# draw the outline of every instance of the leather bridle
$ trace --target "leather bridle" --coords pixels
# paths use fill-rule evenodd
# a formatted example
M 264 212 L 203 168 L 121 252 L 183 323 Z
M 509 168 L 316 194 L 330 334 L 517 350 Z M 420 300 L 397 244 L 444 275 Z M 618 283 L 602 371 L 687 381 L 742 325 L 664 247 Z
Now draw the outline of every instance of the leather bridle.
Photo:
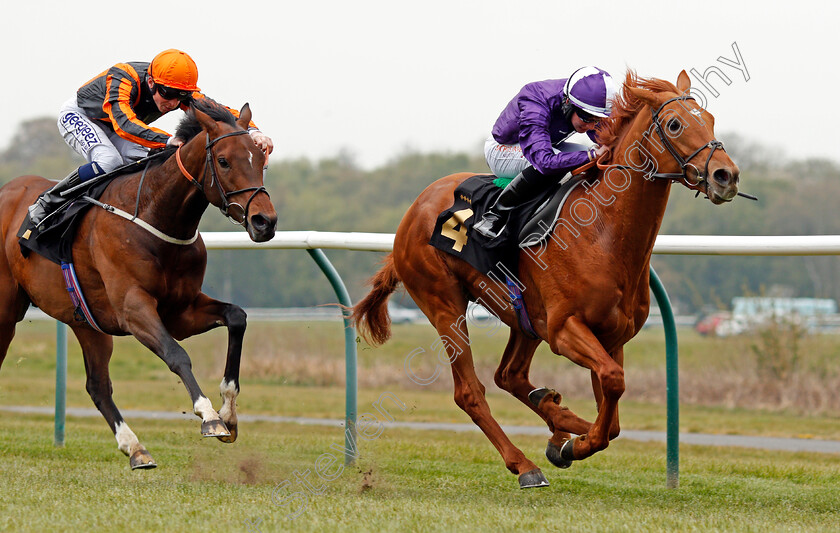
M 725 151 L 723 143 L 719 140 L 713 139 L 693 152 L 689 156 L 684 158 L 676 149 L 665 132 L 659 116 L 667 104 L 675 101 L 694 100 L 692 96 L 678 96 L 665 101 L 656 110 L 652 110 L 652 123 L 662 143 L 680 167 L 681 173 L 654 173 L 649 175 L 653 178 L 666 179 L 680 182 L 688 188 L 708 194 L 709 164 L 714 153 L 718 149 Z M 708 147 L 709 152 L 702 171 L 690 161 Z M 698 180 L 694 182 L 689 180 L 687 170 L 690 166 L 697 174 Z
M 205 149 L 206 153 L 206 161 L 202 178 L 207 175 L 208 167 L 211 178 L 211 187 L 215 186 L 218 189 L 223 206 L 217 206 L 223 214 L 235 224 L 247 227 L 248 211 L 255 196 L 261 192 L 268 194 L 265 186 L 249 187 L 229 192 L 225 191 L 218 177 L 212 149 L 215 144 L 221 140 L 229 137 L 249 134 L 244 130 L 240 130 L 221 135 L 211 140 L 207 133 Z M 202 182 L 193 177 L 186 169 L 181 160 L 180 153 L 181 145 L 176 151 L 176 160 L 183 175 L 194 185 L 198 188 L 209 202 Z M 237 194 L 254 191 L 249 197 L 244 207 L 236 202 L 230 202 L 229 198 Z
M 652 110 L 652 123 L 659 138 L 664 146 L 680 167 L 680 173 L 646 173 L 645 177 L 652 179 L 665 179 L 680 183 L 690 189 L 708 195 L 709 187 L 709 164 L 716 150 L 720 149 L 725 152 L 724 143 L 714 138 L 704 145 L 698 148 L 686 157 L 682 156 L 670 140 L 663 128 L 660 116 L 666 105 L 675 101 L 694 100 L 691 96 L 684 95 L 669 99 L 662 103 L 656 110 Z M 705 149 L 709 149 L 709 153 L 706 159 L 702 171 L 695 165 L 690 162 Z M 621 165 L 606 165 L 610 167 L 638 171 L 638 168 Z M 687 168 L 693 168 L 697 176 L 696 180 L 689 179 Z M 739 191 L 736 195 L 757 201 L 756 197 Z

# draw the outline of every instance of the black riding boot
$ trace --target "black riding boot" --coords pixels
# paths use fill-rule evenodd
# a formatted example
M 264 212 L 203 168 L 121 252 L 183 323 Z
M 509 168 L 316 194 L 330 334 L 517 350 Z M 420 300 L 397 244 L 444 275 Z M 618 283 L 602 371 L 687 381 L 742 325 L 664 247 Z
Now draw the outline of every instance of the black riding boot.
M 104 173 L 96 162 L 81 166 L 40 196 L 35 203 L 28 208 L 31 222 L 37 226 L 51 213 L 59 206 L 70 198 L 61 196 L 61 192 L 68 190 L 89 179 Z
M 528 167 L 514 178 L 505 188 L 494 203 L 482 217 L 480 221 L 473 226 L 474 230 L 489 240 L 495 240 L 504 229 L 513 210 L 525 202 L 531 199 L 540 188 L 534 185 L 534 180 L 543 177 L 532 167 Z

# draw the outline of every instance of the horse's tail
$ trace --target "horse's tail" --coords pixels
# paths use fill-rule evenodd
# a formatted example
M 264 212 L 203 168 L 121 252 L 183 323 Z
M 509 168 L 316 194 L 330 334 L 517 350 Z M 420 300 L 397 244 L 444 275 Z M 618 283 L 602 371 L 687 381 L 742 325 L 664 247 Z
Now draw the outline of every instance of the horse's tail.
M 393 254 L 388 254 L 383 261 L 383 267 L 367 282 L 372 288 L 369 294 L 354 306 L 351 317 L 361 337 L 371 345 L 376 346 L 384 343 L 390 338 L 391 332 L 390 326 L 391 322 L 387 307 L 387 302 L 390 296 L 394 292 L 401 281 L 398 276 L 394 265 Z

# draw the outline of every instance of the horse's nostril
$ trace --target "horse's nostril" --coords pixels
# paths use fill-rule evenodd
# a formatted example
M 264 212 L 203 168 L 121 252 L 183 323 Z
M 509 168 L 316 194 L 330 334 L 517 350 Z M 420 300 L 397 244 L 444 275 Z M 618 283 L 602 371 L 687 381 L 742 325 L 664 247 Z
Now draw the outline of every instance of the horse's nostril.
M 717 169 L 713 174 L 713 179 L 720 184 L 724 185 L 729 184 L 732 178 L 732 174 L 726 169 Z
M 249 222 L 248 231 L 252 239 L 256 242 L 264 242 L 270 240 L 274 237 L 275 233 L 276 219 L 273 217 L 269 217 L 261 215 L 254 215 Z
M 276 224 L 276 220 L 271 217 L 264 216 L 259 214 L 252 216 L 249 222 L 250 227 L 259 232 L 267 232 L 273 230 Z
M 251 224 L 255 229 L 260 230 L 264 230 L 267 223 L 265 218 L 261 215 L 257 215 L 252 217 Z

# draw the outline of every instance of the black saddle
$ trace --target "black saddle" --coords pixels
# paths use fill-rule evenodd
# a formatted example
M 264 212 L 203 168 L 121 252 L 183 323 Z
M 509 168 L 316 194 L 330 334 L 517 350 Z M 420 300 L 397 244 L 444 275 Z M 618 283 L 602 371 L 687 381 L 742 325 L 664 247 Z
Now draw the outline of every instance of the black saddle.
M 28 212 L 17 234 L 23 256 L 27 257 L 30 252 L 35 252 L 60 265 L 63 262 L 72 263 L 72 247 L 77 227 L 81 220 L 84 213 L 92 204 L 81 197 L 77 197 L 66 202 L 44 220 L 39 228 L 31 222 Z M 79 194 L 96 199 L 100 197 L 111 180 L 104 180 L 93 184 L 90 188 L 80 190 Z
M 472 227 L 495 201 L 503 188 L 494 183 L 496 175 L 478 175 L 469 178 L 455 189 L 453 205 L 441 213 L 437 219 L 435 229 L 430 239 L 429 244 L 442 251 L 463 259 L 482 273 L 490 275 L 491 271 L 503 269 L 513 273 L 517 272 L 519 249 L 542 243 L 546 240 L 560 214 L 563 202 L 582 181 L 583 177 L 573 177 L 550 188 L 514 210 L 503 232 L 488 247 L 486 238 L 472 231 Z

